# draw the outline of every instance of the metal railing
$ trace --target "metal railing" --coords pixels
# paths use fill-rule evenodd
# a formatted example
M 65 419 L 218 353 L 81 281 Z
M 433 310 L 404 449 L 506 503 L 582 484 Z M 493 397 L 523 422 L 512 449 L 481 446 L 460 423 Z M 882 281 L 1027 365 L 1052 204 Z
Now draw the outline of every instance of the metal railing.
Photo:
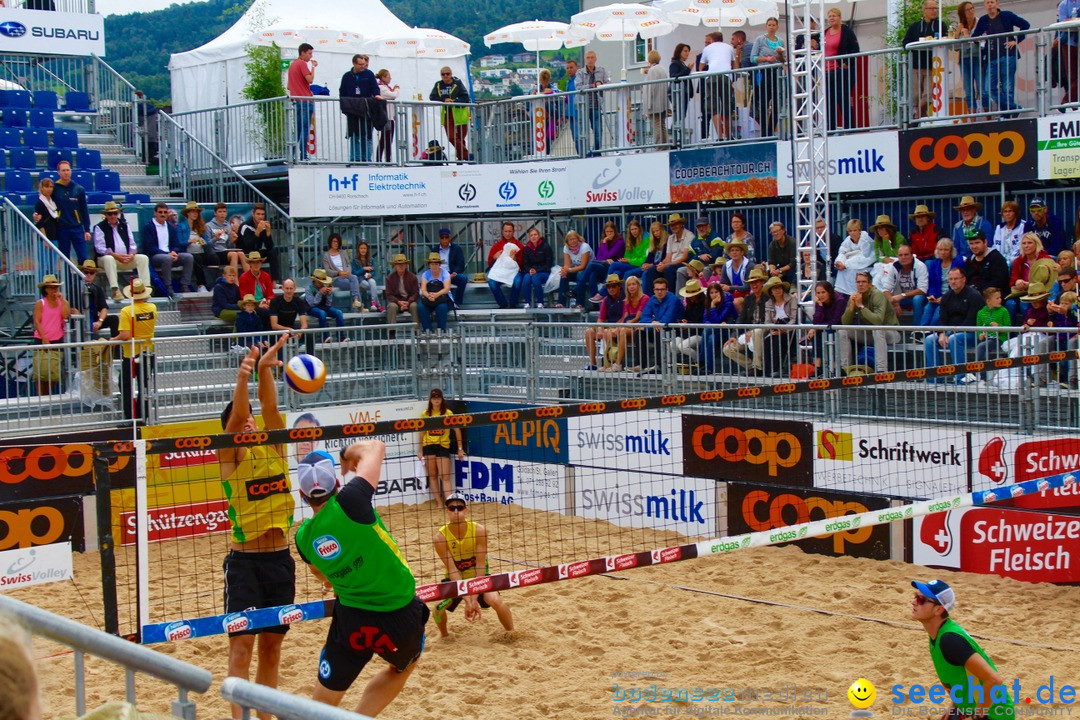
M 168 186 L 170 193 L 184 199 L 212 205 L 217 202 L 232 204 L 263 204 L 266 209 L 266 218 L 271 224 L 280 277 L 294 273 L 292 267 L 294 240 L 293 221 L 286 211 L 254 186 L 223 158 L 166 113 L 159 112 L 159 165 L 162 181 Z
M 0 251 L 6 271 L 4 284 L 0 287 L 0 295 L 10 301 L 32 302 L 42 295 L 37 284 L 45 274 L 55 274 L 64 286 L 64 293 L 77 307 L 85 307 L 85 291 L 82 272 L 71 259 L 63 256 L 59 250 L 9 198 L 5 197 L 0 205 L 0 226 L 2 233 L 0 240 Z
M 980 346 L 985 328 L 949 328 L 949 334 L 966 334 L 939 351 L 927 351 L 926 337 L 936 337 L 940 327 L 895 326 L 891 328 L 735 325 L 610 326 L 549 320 L 530 322 L 461 316 L 444 332 L 424 334 L 402 312 L 396 325 L 371 325 L 319 328 L 317 319 L 308 317 L 309 330 L 289 341 L 286 357 L 302 349 L 322 357 L 328 370 L 326 385 L 317 395 L 299 395 L 279 385 L 283 410 L 422 396 L 435 385 L 454 397 L 486 398 L 534 403 L 593 401 L 774 383 L 816 369 L 822 376 L 837 377 L 849 366 L 895 371 L 922 368 L 951 361 L 966 362 L 1076 348 L 1076 329 L 1053 328 L 1021 333 L 1019 328 L 997 328 L 1001 342 Z M 788 411 L 834 418 L 842 416 L 965 422 L 974 425 L 1009 424 L 1021 429 L 1076 427 L 1080 402 L 1074 361 L 1053 366 L 989 371 L 960 383 L 904 382 L 831 394 L 809 394 L 778 400 Z M 232 334 L 156 339 L 156 373 L 150 377 L 148 424 L 210 417 L 230 399 L 244 346 L 270 337 Z M 69 388 L 59 395 L 38 396 L 29 392 L 0 402 L 0 435 L 25 434 L 28 425 L 57 429 L 121 423 L 117 388 L 110 391 L 111 410 L 87 406 L 79 392 Z M 67 375 L 95 368 L 81 365 L 95 361 L 76 344 L 56 346 L 78 356 Z M 0 347 L 0 362 L 6 367 L 35 350 L 24 347 Z M 621 364 L 621 371 L 585 370 L 586 365 L 604 366 L 604 359 Z M 585 337 L 590 328 L 596 338 L 592 362 Z M 604 354 L 617 352 L 622 337 L 622 359 Z M 633 331 L 606 335 L 606 329 Z
M 189 692 L 204 693 L 209 689 L 212 679 L 211 672 L 77 622 L 40 609 L 10 597 L 0 595 L 0 610 L 10 614 L 27 626 L 31 633 L 72 648 L 74 652 L 75 667 L 74 674 L 75 714 L 80 716 L 86 714 L 86 688 L 85 655 L 95 656 L 123 666 L 126 674 L 126 701 L 132 704 L 136 703 L 135 683 L 136 675 L 141 674 L 159 679 L 176 687 L 178 694 L 171 707 L 172 715 L 187 720 L 195 720 L 196 703 L 188 697 Z
M 88 94 L 91 110 L 90 119 L 93 132 L 112 135 L 123 149 L 141 154 L 145 151 L 145 134 L 139 124 L 146 111 L 145 99 L 137 94 L 135 88 L 101 58 L 94 56 L 41 56 L 0 54 L 0 78 L 10 81 L 31 92 L 40 90 L 57 92 L 60 108 L 64 107 L 64 96 L 69 90 Z
M 228 677 L 221 684 L 221 694 L 223 698 L 241 707 L 243 711 L 242 719 L 247 720 L 252 716 L 251 711 L 271 713 L 282 720 L 370 720 L 369 716 L 363 715 L 254 683 L 235 677 Z
M 789 84 L 786 65 L 776 64 L 666 80 L 613 83 L 595 89 L 485 101 L 468 106 L 471 116 L 464 142 L 469 148 L 469 162 L 500 163 L 578 157 L 593 153 L 708 146 L 751 139 L 787 139 L 790 135 L 786 98 Z M 1080 98 L 1068 94 L 1080 72 L 1079 54 L 1052 51 L 1054 38 L 1066 43 L 1068 35 L 1045 29 L 1027 32 L 1016 56 L 1001 43 L 1013 34 L 936 41 L 933 45 L 905 49 L 893 48 L 825 58 L 829 133 L 845 133 L 1033 114 L 1080 107 Z M 335 98 L 282 98 L 183 113 L 174 118 L 205 145 L 237 168 L 284 161 L 405 165 L 426 162 L 422 155 L 432 140 L 442 147 L 448 162 L 458 162 L 454 139 L 445 128 L 440 104 L 400 100 L 389 104 L 395 128 L 385 134 L 374 130 L 367 152 L 346 138 L 346 121 Z M 300 153 L 310 127 L 303 117 L 314 118 L 314 152 Z M 379 146 L 385 135 L 390 153 L 379 156 Z

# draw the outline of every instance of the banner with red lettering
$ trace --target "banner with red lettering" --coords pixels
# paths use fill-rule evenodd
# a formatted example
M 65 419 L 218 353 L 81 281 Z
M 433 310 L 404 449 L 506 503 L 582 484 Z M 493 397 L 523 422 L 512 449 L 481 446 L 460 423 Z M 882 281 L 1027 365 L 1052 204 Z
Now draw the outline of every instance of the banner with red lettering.
M 1080 435 L 1042 437 L 1034 437 L 1017 433 L 972 433 L 973 487 L 977 490 L 999 487 L 1066 472 L 1080 471 Z M 1003 505 L 1021 508 L 1069 510 L 1080 513 L 1080 484 L 1074 483 L 1069 486 L 1030 496 L 1004 501 Z
M 913 561 L 917 564 L 985 574 L 993 574 L 1031 582 L 1080 583 L 1080 558 L 1073 558 L 1072 553 L 1080 551 L 1080 518 L 1046 513 L 1005 509 L 965 508 L 913 519 Z

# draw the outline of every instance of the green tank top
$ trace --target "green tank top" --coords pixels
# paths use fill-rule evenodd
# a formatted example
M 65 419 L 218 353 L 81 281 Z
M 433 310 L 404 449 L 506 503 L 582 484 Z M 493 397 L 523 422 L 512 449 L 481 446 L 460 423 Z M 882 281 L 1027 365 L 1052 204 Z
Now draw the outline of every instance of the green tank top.
M 948 690 L 959 684 L 963 689 L 960 694 L 962 702 L 955 703 L 958 709 L 968 715 L 972 715 L 978 706 L 978 702 L 968 702 L 970 684 L 979 684 L 978 678 L 970 677 L 964 667 L 953 665 L 944 658 L 940 648 L 940 641 L 945 633 L 956 633 L 965 638 L 979 655 L 996 671 L 996 667 L 988 655 L 968 633 L 951 618 L 947 618 L 945 622 L 938 631 L 937 642 L 930 640 L 929 647 L 933 663 L 940 682 Z M 1007 696 L 1005 702 L 994 702 L 987 716 L 987 718 L 1013 718 L 1013 704 Z M 983 693 L 989 693 L 989 688 L 983 688 Z M 973 691 L 972 696 L 978 698 Z
M 337 497 L 332 497 L 314 517 L 305 521 L 296 532 L 296 544 L 306 559 L 330 581 L 340 602 L 349 607 L 377 611 L 397 610 L 409 604 L 415 596 L 416 581 L 396 542 L 386 529 L 376 510 L 374 524 L 367 525 L 351 520 L 339 505 Z
M 627 263 L 635 267 L 641 267 L 647 257 L 650 240 L 649 236 L 645 235 L 637 247 L 631 249 L 629 246 L 629 240 L 627 240 L 627 248 L 624 255 Z

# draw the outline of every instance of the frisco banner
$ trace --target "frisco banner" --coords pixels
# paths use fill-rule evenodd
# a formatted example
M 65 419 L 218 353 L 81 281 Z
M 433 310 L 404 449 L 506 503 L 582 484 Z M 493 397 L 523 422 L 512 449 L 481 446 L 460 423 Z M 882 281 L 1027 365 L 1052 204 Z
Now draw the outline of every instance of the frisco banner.
M 871 423 L 838 421 L 814 424 L 816 453 L 814 487 L 851 492 L 881 494 L 893 497 L 918 498 L 937 497 L 967 492 L 967 432 L 957 430 Z
M 0 552 L 0 590 L 6 590 L 33 585 L 72 579 L 73 575 L 72 554 L 72 546 L 70 542 L 62 542 L 32 548 L 12 550 Z
M 1038 178 L 1052 180 L 1067 179 L 1080 177 L 1080 112 L 1068 112 L 1060 115 L 1038 118 Z
M 899 148 L 897 131 L 831 136 L 828 140 L 828 164 L 829 188 L 831 192 L 857 192 L 877 190 L 890 190 L 898 187 L 900 174 Z M 793 166 L 791 146 L 790 142 L 781 142 L 777 144 L 778 192 L 780 196 L 791 196 L 793 192 Z
M 96 55 L 103 58 L 106 54 L 103 16 L 99 14 L 73 13 L 5 8 L 0 11 L 0 53 L 25 53 L 72 56 L 83 56 Z
M 761 142 L 673 152 L 670 156 L 670 188 L 671 202 L 697 202 L 730 199 L 773 197 L 778 195 L 777 176 L 777 148 L 775 142 Z
M 670 203 L 668 184 L 655 181 L 668 176 L 668 152 L 658 152 L 638 155 L 590 158 L 570 161 L 447 166 L 369 167 L 294 167 L 289 170 L 290 211 L 293 217 L 358 216 L 378 216 L 398 214 L 450 214 L 487 212 L 491 213 Z
M 1080 583 L 1080 563 L 1072 556 L 1080 547 L 1080 518 L 1025 511 L 981 508 L 962 508 L 914 519 L 913 531 L 913 561 L 917 564 L 985 574 L 994 574 L 1030 582 Z

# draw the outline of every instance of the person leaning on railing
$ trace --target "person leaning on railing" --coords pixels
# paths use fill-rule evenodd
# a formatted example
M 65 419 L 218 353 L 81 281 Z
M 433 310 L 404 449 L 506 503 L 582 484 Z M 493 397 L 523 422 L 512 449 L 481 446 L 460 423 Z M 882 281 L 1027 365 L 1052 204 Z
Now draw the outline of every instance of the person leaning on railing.
M 936 325 L 942 328 L 940 332 L 928 334 L 924 339 L 926 367 L 934 367 L 943 363 L 942 351 L 948 350 L 950 363 L 957 364 L 966 362 L 966 347 L 975 339 L 972 333 L 963 331 L 950 333 L 948 328 L 971 327 L 977 324 L 979 310 L 985 306 L 985 299 L 976 289 L 967 285 L 967 280 L 961 267 L 952 267 L 948 274 L 948 290 L 941 296 L 940 311 Z
M 450 143 L 454 146 L 457 161 L 464 162 L 469 160 L 469 153 L 466 143 L 470 113 L 468 105 L 471 101 L 467 88 L 461 80 L 454 76 L 449 66 L 444 66 L 440 72 L 440 78 L 433 87 L 429 95 L 429 100 L 454 105 L 453 107 L 443 107 L 441 121 Z
M 825 65 L 827 76 L 826 86 L 828 93 L 827 105 L 828 125 L 829 130 L 854 128 L 854 106 L 853 90 L 855 85 L 855 59 L 848 56 L 860 52 L 859 43 L 852 29 L 842 22 L 840 9 L 833 7 L 827 13 L 827 25 L 824 32 L 824 53 L 826 58 L 840 58 L 826 60 Z
M 1031 23 L 1013 12 L 1000 10 L 998 0 L 984 0 L 985 13 L 977 22 L 971 37 L 988 36 L 997 36 L 983 42 L 982 56 L 986 73 L 983 100 L 983 111 L 989 111 L 991 98 L 1002 116 L 1007 119 L 1017 117 L 1019 108 L 1014 99 L 1016 66 L 1019 56 L 1019 46 L 1025 36 L 1022 32 L 1014 34 L 1015 30 L 1028 30 Z
M 45 345 L 64 342 L 65 325 L 71 314 L 70 305 L 60 292 L 62 285 L 55 275 L 49 274 L 37 285 L 43 296 L 33 305 L 34 345 Z M 38 395 L 44 396 L 52 394 L 56 385 L 62 378 L 63 350 L 46 350 L 35 351 L 33 371 L 37 384 Z

